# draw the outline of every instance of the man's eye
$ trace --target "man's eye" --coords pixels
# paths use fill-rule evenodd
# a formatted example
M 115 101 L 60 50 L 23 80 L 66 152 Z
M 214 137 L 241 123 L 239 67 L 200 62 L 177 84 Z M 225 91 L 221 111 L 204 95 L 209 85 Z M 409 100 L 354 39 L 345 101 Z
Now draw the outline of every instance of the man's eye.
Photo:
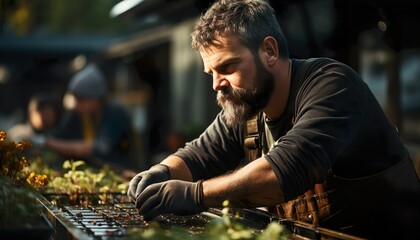
M 220 72 L 225 74 L 229 74 L 233 72 L 234 70 L 234 64 L 230 63 L 228 64 L 226 64 L 220 67 Z

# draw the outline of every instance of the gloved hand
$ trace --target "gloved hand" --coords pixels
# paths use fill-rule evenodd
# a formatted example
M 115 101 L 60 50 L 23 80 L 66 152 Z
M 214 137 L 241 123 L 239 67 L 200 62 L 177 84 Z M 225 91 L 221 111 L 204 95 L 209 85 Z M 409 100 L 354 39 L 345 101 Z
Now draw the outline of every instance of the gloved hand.
M 202 181 L 192 182 L 177 180 L 169 180 L 169 181 L 153 184 L 148 187 L 137 197 L 136 206 L 139 209 L 139 213 L 144 216 L 144 220 L 150 220 L 161 214 L 167 214 L 171 213 L 177 215 L 191 215 L 199 213 L 206 210 L 203 199 Z
M 40 148 L 44 148 L 46 144 L 46 136 L 42 134 L 37 134 L 35 135 L 29 139 L 29 140 L 34 147 Z
M 152 184 L 161 182 L 166 181 L 170 179 L 170 173 L 169 168 L 165 165 L 161 164 L 157 164 L 146 171 L 144 171 L 138 174 L 134 177 L 132 179 L 129 184 L 129 187 L 127 193 L 128 196 L 133 203 L 135 203 L 137 198 L 142 191 L 148 186 Z

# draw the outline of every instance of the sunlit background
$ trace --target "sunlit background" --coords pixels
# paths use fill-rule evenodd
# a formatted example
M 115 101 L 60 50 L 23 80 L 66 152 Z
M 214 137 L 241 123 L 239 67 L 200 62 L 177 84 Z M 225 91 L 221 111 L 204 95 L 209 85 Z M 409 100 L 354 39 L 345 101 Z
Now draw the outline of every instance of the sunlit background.
M 35 0 L 0 0 L 0 129 L 6 130 L 17 123 L 26 121 L 26 108 L 29 98 L 37 92 L 48 91 L 63 101 L 63 106 L 72 107 L 72 101 L 64 92 L 71 75 L 92 61 L 98 62 L 106 77 L 111 90 L 110 95 L 118 99 L 129 111 L 133 119 L 138 160 L 145 167 L 149 166 L 160 153 L 171 151 L 169 145 L 171 133 L 181 133 L 187 140 L 196 137 L 212 120 L 219 110 L 215 103 L 215 93 L 212 89 L 211 79 L 203 74 L 203 67 L 199 55 L 190 49 L 190 35 L 197 17 L 213 1 L 197 0 Z M 334 58 L 352 66 L 363 78 L 370 87 L 391 121 L 398 128 L 416 163 L 420 161 L 418 156 L 420 142 L 420 36 L 417 25 L 420 21 L 420 3 L 405 0 L 393 1 L 345 0 L 276 1 L 272 0 L 287 38 L 292 58 L 305 58 L 321 56 Z

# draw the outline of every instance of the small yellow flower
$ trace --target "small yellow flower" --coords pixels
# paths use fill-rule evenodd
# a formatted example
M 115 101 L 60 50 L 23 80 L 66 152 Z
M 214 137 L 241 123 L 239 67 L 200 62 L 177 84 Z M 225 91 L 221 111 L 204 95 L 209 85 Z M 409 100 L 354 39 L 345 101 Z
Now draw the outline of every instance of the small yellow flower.
M 35 173 L 33 172 L 31 172 L 27 178 L 26 180 L 28 184 L 30 184 L 32 186 L 34 182 Z
M 33 172 L 31 172 L 27 178 L 26 180 L 28 184 L 35 188 L 41 187 L 46 185 L 48 181 L 48 179 L 47 175 L 43 174 L 37 174 Z
M 36 176 L 36 178 L 35 183 L 39 186 L 45 186 L 47 184 L 48 180 L 48 178 L 46 174 L 40 174 Z
M 23 141 L 16 143 L 16 149 L 17 149 L 22 151 L 28 149 L 33 145 L 27 140 L 23 140 Z
M 16 149 L 20 150 L 24 150 L 23 145 L 23 143 L 21 142 L 17 143 L 16 144 Z
M 0 142 L 6 141 L 5 140 L 7 136 L 7 133 L 4 131 L 0 131 Z

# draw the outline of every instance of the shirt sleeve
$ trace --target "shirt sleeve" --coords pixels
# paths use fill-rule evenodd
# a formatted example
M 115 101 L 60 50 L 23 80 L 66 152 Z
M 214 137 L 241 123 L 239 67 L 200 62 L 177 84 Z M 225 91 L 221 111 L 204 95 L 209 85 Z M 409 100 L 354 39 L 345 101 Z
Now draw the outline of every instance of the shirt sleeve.
M 174 155 L 182 158 L 189 168 L 193 176 L 194 181 L 201 179 L 208 179 L 225 173 L 229 171 L 233 170 L 239 166 L 244 157 L 243 132 L 243 126 L 239 126 L 231 128 L 226 125 L 223 119 L 223 110 L 216 117 L 212 124 L 196 139 L 186 144 L 184 148 L 178 150 Z
M 286 134 L 278 139 L 273 147 L 265 156 L 275 172 L 285 195 L 286 200 L 292 199 L 302 194 L 316 184 L 324 181 L 328 171 L 333 165 L 338 157 L 353 140 L 356 132 L 361 128 L 365 114 L 365 109 L 363 105 L 364 97 L 361 90 L 349 76 L 356 77 L 355 73 L 350 69 L 338 64 L 332 64 L 321 69 L 304 81 L 296 97 L 295 114 L 295 124 Z

